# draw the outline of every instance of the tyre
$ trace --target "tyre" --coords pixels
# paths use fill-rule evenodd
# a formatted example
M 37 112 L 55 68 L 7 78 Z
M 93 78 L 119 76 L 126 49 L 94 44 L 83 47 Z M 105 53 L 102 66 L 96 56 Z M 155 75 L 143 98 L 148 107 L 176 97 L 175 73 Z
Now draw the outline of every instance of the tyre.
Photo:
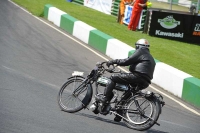
M 87 86 L 82 86 L 80 90 L 78 91 L 74 91 L 82 84 L 84 80 L 84 78 L 78 77 L 77 78 L 73 78 L 69 80 L 65 83 L 64 84 L 61 88 L 58 95 L 58 104 L 61 109 L 62 110 L 66 112 L 72 113 L 77 112 L 84 108 L 84 106 L 82 102 L 86 95 L 87 91 Z
M 144 130 L 146 130 L 152 127 L 158 119 L 159 118 L 160 110 L 159 102 L 155 99 L 154 98 L 148 99 L 150 98 L 146 99 L 144 96 L 138 95 L 133 98 L 126 104 L 127 109 L 124 115 L 124 117 L 127 119 L 124 119 L 124 123 L 130 128 L 141 131 Z M 144 115 L 142 116 L 137 109 L 136 105 L 135 100 L 137 101 L 141 109 L 144 113 Z

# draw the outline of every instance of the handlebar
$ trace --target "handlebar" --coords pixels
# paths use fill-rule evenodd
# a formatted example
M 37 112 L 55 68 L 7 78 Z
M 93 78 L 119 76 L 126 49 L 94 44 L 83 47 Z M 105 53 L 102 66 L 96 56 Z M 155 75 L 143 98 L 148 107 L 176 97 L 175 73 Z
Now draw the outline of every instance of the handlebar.
M 115 65 L 113 64 L 108 67 L 107 64 L 107 62 L 97 62 L 96 65 L 98 68 L 102 68 L 106 71 L 110 73 L 120 73 L 121 71 L 120 70 L 118 71 L 117 72 L 115 68 L 119 65 Z

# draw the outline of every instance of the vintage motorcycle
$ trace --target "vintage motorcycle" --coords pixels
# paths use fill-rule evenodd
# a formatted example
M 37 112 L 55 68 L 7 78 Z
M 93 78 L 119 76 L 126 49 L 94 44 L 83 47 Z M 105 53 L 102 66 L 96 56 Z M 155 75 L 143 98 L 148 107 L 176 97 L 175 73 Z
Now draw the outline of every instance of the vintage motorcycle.
M 130 128 L 137 130 L 146 130 L 150 128 L 155 124 L 160 125 L 157 121 L 162 111 L 162 107 L 163 107 L 165 103 L 162 96 L 160 94 L 145 90 L 146 86 L 142 84 L 135 83 L 133 84 L 116 84 L 115 88 L 113 91 L 113 97 L 108 107 L 108 113 L 120 116 L 125 124 Z M 100 63 L 98 61 L 96 65 L 87 77 L 83 77 L 83 73 L 75 71 L 72 75 L 72 77 L 68 78 L 67 82 L 63 85 L 59 91 L 58 98 L 58 104 L 62 111 L 68 112 L 70 113 L 74 113 L 86 108 L 92 110 L 95 114 L 99 114 L 108 115 L 103 110 L 104 106 L 101 102 L 96 99 L 95 96 L 99 96 L 103 95 L 100 89 L 105 88 L 110 79 L 104 75 L 106 74 L 113 73 L 121 73 L 121 70 L 116 70 L 116 66 L 114 65 L 107 67 L 105 62 Z M 94 99 L 93 97 L 93 87 L 95 87 L 95 92 Z M 92 97 L 94 100 L 90 106 L 88 107 L 92 99 Z

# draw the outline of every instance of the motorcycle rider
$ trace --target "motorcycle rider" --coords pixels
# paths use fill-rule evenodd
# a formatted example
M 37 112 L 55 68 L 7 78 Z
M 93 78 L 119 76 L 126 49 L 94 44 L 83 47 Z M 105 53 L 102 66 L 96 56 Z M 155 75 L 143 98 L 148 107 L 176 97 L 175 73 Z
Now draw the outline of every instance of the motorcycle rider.
M 109 103 L 113 96 L 113 92 L 112 92 L 116 84 L 117 83 L 126 84 L 130 84 L 139 83 L 145 86 L 142 87 L 144 88 L 148 87 L 151 82 L 151 81 L 153 78 L 154 69 L 156 64 L 149 50 L 150 45 L 148 41 L 145 39 L 139 39 L 135 44 L 136 52 L 135 50 L 134 54 L 127 58 L 123 59 L 117 59 L 106 62 L 108 67 L 111 65 L 116 64 L 120 66 L 128 66 L 130 65 L 129 69 L 130 73 L 115 74 L 111 75 L 110 80 L 110 81 L 107 85 L 104 91 L 104 96 L 99 97 L 95 97 L 104 104 L 104 108 L 105 114 L 109 112 L 110 111 L 105 108 L 109 105 Z M 117 116 L 113 119 L 118 122 L 121 121 L 121 117 L 117 115 L 115 115 Z M 116 112 L 121 115 L 122 115 L 122 112 L 118 112 L 120 111 Z

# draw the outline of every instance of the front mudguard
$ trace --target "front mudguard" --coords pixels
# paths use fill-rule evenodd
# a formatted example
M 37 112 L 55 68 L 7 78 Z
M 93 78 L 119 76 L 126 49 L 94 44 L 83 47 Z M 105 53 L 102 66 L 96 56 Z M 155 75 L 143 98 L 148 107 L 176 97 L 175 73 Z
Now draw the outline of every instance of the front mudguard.
M 88 87 L 86 95 L 82 101 L 82 102 L 84 106 L 85 109 L 87 106 L 87 104 L 88 106 L 91 101 L 93 93 L 92 85 L 90 84 L 88 84 Z
M 87 106 L 91 101 L 93 93 L 93 89 L 91 83 L 90 83 L 88 84 L 87 85 L 87 92 L 85 96 L 82 101 L 82 103 L 85 109 Z M 85 80 L 85 77 L 81 76 L 73 76 L 69 78 L 68 79 L 68 80 L 73 79 L 80 79 Z

